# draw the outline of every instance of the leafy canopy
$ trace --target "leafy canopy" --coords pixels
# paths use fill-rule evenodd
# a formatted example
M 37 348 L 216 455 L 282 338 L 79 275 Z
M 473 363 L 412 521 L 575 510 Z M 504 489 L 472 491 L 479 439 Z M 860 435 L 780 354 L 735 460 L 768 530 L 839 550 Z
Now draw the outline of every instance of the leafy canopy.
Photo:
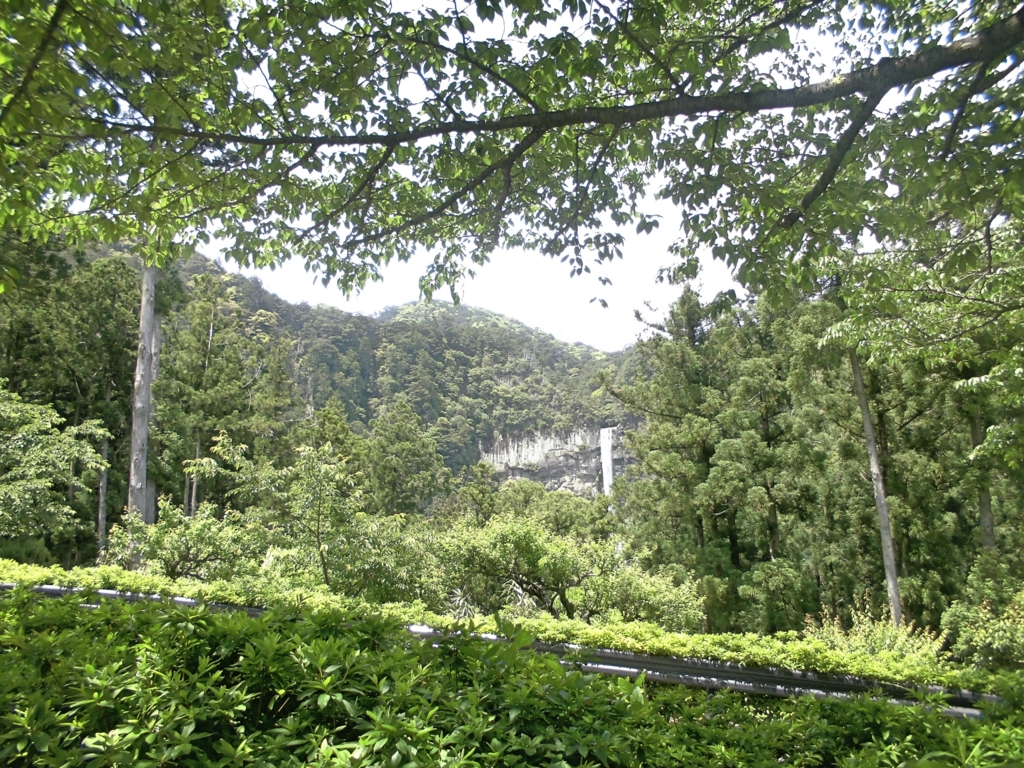
M 571 259 L 574 273 L 588 268 L 583 259 L 619 256 L 622 225 L 648 232 L 660 223 L 644 209 L 649 187 L 681 208 L 682 258 L 705 246 L 739 267 L 740 278 L 756 288 L 786 275 L 805 283 L 815 276 L 806 255 L 835 252 L 869 232 L 881 242 L 925 227 L 935 214 L 998 201 L 1012 211 L 1021 193 L 1018 49 L 1024 38 L 1024 13 L 1003 3 L 890 0 L 876 4 L 713 0 L 707 2 L 478 0 L 474 7 L 439 5 L 403 12 L 380 0 L 231 4 L 214 0 L 14 0 L 0 27 L 0 227 L 18 232 L 63 230 L 108 240 L 141 237 L 158 246 L 220 234 L 236 260 L 268 265 L 293 254 L 347 290 L 377 276 L 379 264 L 424 246 L 435 254 L 423 287 L 428 292 L 499 247 L 525 246 Z

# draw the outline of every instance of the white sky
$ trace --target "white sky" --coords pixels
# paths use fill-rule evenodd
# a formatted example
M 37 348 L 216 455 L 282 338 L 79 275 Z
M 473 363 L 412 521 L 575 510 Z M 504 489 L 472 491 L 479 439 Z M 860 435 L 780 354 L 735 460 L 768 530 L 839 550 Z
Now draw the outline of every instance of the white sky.
M 463 304 L 500 313 L 542 330 L 565 342 L 580 342 L 605 351 L 617 351 L 633 343 L 646 328 L 634 318 L 634 310 L 641 310 L 647 320 L 658 321 L 681 292 L 681 287 L 656 283 L 658 269 L 678 263 L 667 250 L 678 234 L 669 224 L 672 208 L 668 209 L 659 229 L 648 235 L 627 234 L 622 259 L 598 266 L 591 263 L 592 273 L 570 279 L 568 265 L 533 252 L 513 251 L 494 254 L 488 264 L 476 268 L 476 277 L 462 282 L 459 292 Z M 384 280 L 370 285 L 349 300 L 333 285 L 325 287 L 296 260 L 275 269 L 240 269 L 236 263 L 218 259 L 230 271 L 260 278 L 265 288 L 292 303 L 326 304 L 353 313 L 372 315 L 387 307 L 419 300 L 419 280 L 430 260 L 426 253 L 406 263 L 393 262 L 380 270 Z M 725 264 L 708 257 L 702 261 L 702 273 L 697 282 L 703 300 L 710 300 L 720 291 L 738 287 Z M 598 275 L 612 279 L 610 287 L 599 284 Z M 434 299 L 449 300 L 447 289 L 434 295 Z M 220 257 L 213 247 L 204 250 L 208 257 Z M 604 298 L 609 307 L 601 307 L 594 297 Z M 655 311 L 647 311 L 644 302 L 649 302 Z

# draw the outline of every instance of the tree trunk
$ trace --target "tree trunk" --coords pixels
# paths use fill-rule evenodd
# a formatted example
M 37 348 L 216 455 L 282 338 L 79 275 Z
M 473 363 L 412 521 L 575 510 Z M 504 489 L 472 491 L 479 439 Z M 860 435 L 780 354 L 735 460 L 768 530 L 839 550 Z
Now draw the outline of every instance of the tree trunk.
M 197 509 L 198 503 L 198 477 L 193 477 L 191 483 L 191 501 L 189 514 L 194 515 Z M 196 443 L 195 458 L 197 462 L 200 457 L 200 441 L 197 439 Z
M 766 494 L 769 500 L 768 509 L 768 519 L 767 519 L 769 538 L 769 550 L 770 558 L 773 562 L 781 552 L 781 539 L 779 527 L 778 512 L 777 504 L 772 494 L 770 485 L 765 485 Z
M 107 515 L 108 469 L 107 465 L 109 449 L 109 437 L 104 437 L 101 443 L 100 453 L 104 466 L 101 470 L 98 489 L 97 528 L 98 553 L 101 555 L 105 552 L 107 540 Z M 109 417 L 112 383 L 109 374 L 106 381 L 104 404 L 105 403 L 105 416 Z
M 730 560 L 733 567 L 737 569 L 741 568 L 741 556 L 739 544 L 736 514 L 735 508 L 731 508 L 726 514 L 727 530 L 730 552 Z
M 152 353 L 152 361 L 151 384 L 155 384 L 159 376 L 163 337 L 162 332 L 162 316 L 158 313 L 154 313 L 154 319 L 151 345 Z M 157 491 L 155 479 L 147 474 L 147 505 L 154 524 L 158 521 L 158 514 Z M 149 417 L 149 427 L 151 428 L 155 425 L 156 417 L 156 410 L 151 387 L 150 392 Z
M 108 469 L 105 465 L 101 470 L 98 491 L 97 529 L 98 543 L 98 550 L 101 555 L 105 552 L 107 540 L 107 502 L 108 480 Z M 101 443 L 100 452 L 101 458 L 106 465 L 108 458 L 108 438 L 104 437 Z
M 856 392 L 861 412 L 870 466 L 875 500 L 879 521 L 883 561 L 889 602 L 894 625 L 899 626 L 902 622 L 902 608 L 897 577 L 897 566 L 881 464 L 877 447 L 872 417 L 868 403 L 859 359 L 855 350 L 850 350 L 850 358 Z
M 155 510 L 149 509 L 147 495 L 148 432 L 152 402 L 152 394 L 154 351 L 153 347 L 155 319 L 155 288 L 158 269 L 155 265 L 143 267 L 142 278 L 139 335 L 133 398 L 131 449 L 129 471 L 128 510 L 138 512 L 145 522 L 151 524 L 155 522 Z
M 991 498 L 989 473 L 986 467 L 981 469 L 981 478 L 978 491 L 979 517 L 982 545 L 987 550 L 994 550 L 996 546 L 996 540 Z M 985 439 L 986 431 L 981 410 L 977 410 L 971 413 L 971 428 L 972 444 L 974 448 L 981 446 Z

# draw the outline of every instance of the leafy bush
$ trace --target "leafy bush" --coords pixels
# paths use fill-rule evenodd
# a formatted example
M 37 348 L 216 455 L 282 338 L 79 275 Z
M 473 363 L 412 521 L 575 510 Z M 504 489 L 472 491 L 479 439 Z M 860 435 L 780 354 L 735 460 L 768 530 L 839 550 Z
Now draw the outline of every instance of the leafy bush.
M 981 667 L 1024 668 L 1024 584 L 1013 578 L 1004 562 L 982 556 L 968 578 L 967 599 L 953 603 L 943 618 L 943 624 L 954 637 L 952 651 L 959 657 Z
M 925 757 L 948 764 L 986 768 L 1024 759 L 1024 719 L 1008 711 L 982 722 L 947 719 L 933 707 L 900 707 L 879 699 L 782 700 L 681 688 L 645 687 L 625 679 L 584 675 L 523 647 L 532 639 L 520 630 L 509 643 L 488 643 L 458 633 L 429 643 L 415 639 L 393 621 L 346 612 L 294 613 L 276 611 L 260 616 L 103 601 L 95 610 L 84 610 L 79 599 L 48 600 L 19 591 L 0 596 L 0 648 L 5 664 L 0 683 L 0 763 L 15 766 L 295 766 L 605 766 L 723 766 L 816 765 L 893 766 Z
M 749 665 L 854 675 L 873 680 L 933 684 L 976 690 L 1024 688 L 1024 680 L 961 667 L 939 656 L 920 653 L 904 656 L 897 651 L 877 652 L 874 647 L 857 640 L 839 642 L 840 630 L 831 630 L 831 637 L 814 636 L 802 637 L 793 631 L 770 636 L 751 634 L 689 634 L 669 632 L 654 624 L 640 621 L 593 624 L 541 616 L 526 618 L 509 616 L 539 640 L 657 655 L 725 661 Z M 382 616 L 406 624 L 423 624 L 447 631 L 461 625 L 457 619 L 431 612 L 421 603 L 372 604 L 332 594 L 323 589 L 300 589 L 283 582 L 261 577 L 231 581 L 202 582 L 123 570 L 112 566 L 66 570 L 56 567 L 28 566 L 0 559 L 0 581 L 31 585 L 44 584 L 186 597 L 208 602 L 315 611 L 348 611 L 364 616 Z M 475 623 L 480 632 L 497 632 L 501 629 L 494 618 L 481 618 Z
M 942 650 L 947 638 L 906 622 L 897 627 L 893 625 L 890 617 L 886 615 L 876 619 L 866 612 L 855 610 L 851 612 L 852 626 L 849 630 L 844 629 L 839 618 L 817 624 L 809 621 L 804 633 L 805 638 L 811 641 L 821 642 L 831 650 L 852 654 L 860 654 L 891 659 L 911 666 L 924 667 L 944 661 L 948 655 Z
M 51 406 L 40 406 L 23 402 L 20 396 L 9 391 L 6 379 L 0 379 L 0 536 L 6 539 L 47 535 L 54 537 L 69 536 L 80 526 L 62 491 L 62 487 L 74 482 L 73 469 L 76 464 L 88 472 L 98 471 L 104 463 L 88 441 L 99 441 L 106 433 L 98 422 L 92 421 L 59 429 L 64 421 Z
M 119 524 L 111 530 L 107 549 L 102 558 L 104 562 L 129 569 L 138 560 L 146 570 L 174 579 L 185 578 L 205 581 L 240 578 L 257 572 L 267 546 L 268 532 L 254 517 L 227 510 L 221 515 L 213 504 L 202 503 L 193 515 L 187 516 L 165 498 L 160 500 L 158 520 L 154 525 L 145 524 L 138 513 L 126 513 Z
M 8 765 L 219 765 L 423 766 L 428 765 L 630 765 L 658 735 L 645 736 L 656 713 L 641 688 L 626 679 L 599 679 L 563 668 L 555 659 L 521 651 L 531 638 L 522 635 L 507 645 L 454 636 L 437 643 L 416 641 L 395 622 L 337 613 L 298 616 L 272 612 L 254 620 L 241 614 L 212 614 L 205 610 L 103 603 L 97 611 L 82 611 L 76 599 L 43 603 L 21 594 L 4 599 L 0 627 L 6 664 L 0 687 L 0 761 Z

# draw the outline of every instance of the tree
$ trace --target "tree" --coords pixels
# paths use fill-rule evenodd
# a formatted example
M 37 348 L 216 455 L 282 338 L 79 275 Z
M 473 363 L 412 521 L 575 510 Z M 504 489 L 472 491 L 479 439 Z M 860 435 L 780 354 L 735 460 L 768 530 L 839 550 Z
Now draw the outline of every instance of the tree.
M 902 365 L 914 360 L 934 370 L 946 370 L 960 391 L 960 407 L 969 426 L 974 453 L 971 460 L 977 474 L 979 528 L 984 548 L 995 549 L 996 535 L 990 488 L 993 471 L 1016 472 L 1022 464 L 1024 389 L 1020 384 L 1023 303 L 1020 298 L 1024 273 L 1019 254 L 1021 224 L 998 209 L 967 212 L 963 216 L 939 223 L 928 232 L 846 260 L 841 266 L 834 259 L 825 267 L 840 270 L 842 292 L 850 308 L 845 318 L 830 330 L 830 337 L 839 340 L 863 339 L 873 357 Z
M 627 435 L 638 462 L 616 489 L 615 500 L 634 548 L 649 550 L 652 566 L 682 566 L 702 579 L 710 629 L 771 631 L 801 627 L 805 614 L 819 611 L 851 618 L 851 608 L 871 592 L 872 610 L 885 611 L 886 583 L 899 588 L 892 615 L 902 608 L 908 618 L 937 627 L 949 602 L 959 597 L 975 552 L 969 531 L 974 480 L 963 459 L 971 450 L 953 379 L 921 365 L 860 364 L 860 387 L 855 387 L 852 363 L 843 345 L 821 344 L 822 336 L 843 317 L 837 304 L 823 298 L 794 299 L 795 306 L 781 311 L 760 300 L 748 307 L 721 300 L 705 307 L 687 290 L 652 340 L 639 344 L 636 380 L 613 390 L 647 422 Z M 890 516 L 891 535 L 882 538 L 873 491 L 877 484 Z M 873 462 L 864 453 L 866 428 L 875 436 Z
M 155 524 L 157 510 L 149 498 L 147 476 L 149 453 L 149 433 L 153 404 L 152 390 L 159 352 L 160 338 L 160 324 L 155 310 L 158 269 L 155 265 L 147 265 L 142 270 L 138 344 L 133 392 L 132 420 L 127 509 L 141 516 L 146 524 Z
M 867 397 L 859 358 L 856 350 L 851 350 L 849 354 L 855 390 L 861 412 L 875 500 L 878 516 L 887 591 L 892 621 L 896 627 L 902 623 L 903 611 L 899 588 L 895 550 L 891 528 L 888 504 L 883 472 L 875 435 L 872 416 Z
M 0 78 L 6 96 L 0 106 L 0 228 L 50 233 L 65 228 L 75 237 L 197 239 L 213 231 L 229 239 L 232 258 L 266 264 L 293 254 L 347 289 L 377 276 L 379 264 L 423 246 L 436 254 L 423 286 L 428 293 L 498 247 L 522 245 L 571 258 L 574 272 L 588 269 L 584 257 L 614 258 L 623 236 L 606 222 L 647 231 L 658 225 L 641 200 L 655 177 L 659 195 L 681 207 L 683 273 L 693 268 L 686 258 L 705 246 L 736 266 L 747 285 L 779 287 L 783 275 L 808 285 L 815 275 L 808 255 L 837 252 L 869 232 L 880 242 L 920 230 L 967 199 L 1020 211 L 1015 154 L 1024 130 L 1017 118 L 1024 9 L 1011 13 L 1003 4 L 881 3 L 701 3 L 478 0 L 474 14 L 442 5 L 400 14 L 380 0 L 236 5 L 199 0 L 116 2 L 93 0 L 20 1 L 2 21 Z M 835 64 L 813 51 L 810 35 L 822 34 L 838 53 Z
M 103 549 L 110 499 L 122 499 L 113 508 L 122 507 L 126 473 L 127 422 L 131 407 L 132 383 L 131 372 L 136 354 L 138 275 L 119 253 L 83 262 L 67 252 L 27 255 L 22 277 L 4 296 L 0 311 L 1 376 L 9 379 L 11 389 L 30 402 L 51 405 L 72 427 L 96 418 L 110 435 L 102 437 L 99 450 L 104 463 L 99 475 L 97 499 L 97 544 Z
M 189 301 L 169 317 L 167 339 L 161 374 L 156 384 L 158 461 L 163 480 L 180 484 L 182 462 L 206 456 L 213 438 L 222 430 L 262 455 L 276 437 L 283 437 L 282 415 L 291 403 L 292 385 L 286 371 L 287 337 L 279 338 L 276 315 L 260 310 L 247 317 L 226 277 L 208 273 L 194 276 L 189 283 Z M 198 509 L 200 498 L 199 478 L 185 474 L 182 495 L 185 515 Z
M 423 423 L 406 398 L 398 397 L 384 408 L 371 423 L 372 432 L 367 444 L 366 458 L 368 491 L 367 508 L 371 513 L 380 515 L 411 514 L 421 512 L 435 495 L 446 487 L 450 474 L 444 465 L 436 443 L 423 427 Z
M 0 538 L 36 537 L 57 540 L 72 535 L 78 526 L 74 511 L 68 504 L 63 489 L 76 481 L 70 470 L 75 464 L 94 473 L 104 464 L 88 440 L 101 440 L 106 434 L 97 421 L 59 429 L 64 420 L 55 413 L 52 407 L 27 404 L 6 389 L 6 380 L 0 380 Z

